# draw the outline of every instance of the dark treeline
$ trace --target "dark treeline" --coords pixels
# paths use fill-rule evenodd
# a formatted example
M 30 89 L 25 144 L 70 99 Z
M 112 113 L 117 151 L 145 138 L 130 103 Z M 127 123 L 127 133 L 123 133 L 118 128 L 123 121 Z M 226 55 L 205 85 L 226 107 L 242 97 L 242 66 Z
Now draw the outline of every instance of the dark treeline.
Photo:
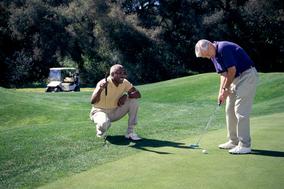
M 283 71 L 284 51 L 284 2 L 279 0 L 156 0 L 0 0 L 0 86 L 9 87 L 20 87 L 28 84 L 45 83 L 50 67 L 72 66 L 77 67 L 80 71 L 83 84 L 92 86 L 102 77 L 112 64 L 119 62 L 127 68 L 129 77 L 134 83 L 139 84 L 154 82 L 197 73 L 202 73 L 215 70 L 209 61 L 195 58 L 194 51 L 195 44 L 199 39 L 204 38 L 211 40 L 227 40 L 235 42 L 242 46 L 250 55 L 255 62 L 258 69 L 263 72 Z

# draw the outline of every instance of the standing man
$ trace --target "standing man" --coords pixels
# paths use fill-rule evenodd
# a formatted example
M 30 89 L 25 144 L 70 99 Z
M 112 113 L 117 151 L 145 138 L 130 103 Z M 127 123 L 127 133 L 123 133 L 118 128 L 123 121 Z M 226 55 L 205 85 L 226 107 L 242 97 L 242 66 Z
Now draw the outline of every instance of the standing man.
M 104 79 L 100 80 L 97 84 L 95 89 L 91 97 L 91 103 L 93 106 L 90 113 L 90 118 L 96 125 L 97 137 L 105 137 L 108 129 L 111 125 L 111 122 L 117 121 L 123 117 L 128 113 L 128 128 L 126 133 L 125 138 L 133 140 L 142 140 L 138 135 L 134 133 L 134 128 L 137 123 L 138 103 L 138 98 L 141 98 L 141 94 L 126 78 L 126 73 L 122 65 L 118 64 L 114 64 L 110 69 L 110 76 Z
M 226 121 L 229 141 L 219 145 L 219 148 L 224 149 L 229 149 L 229 153 L 234 154 L 244 154 L 251 153 L 250 121 L 250 113 L 252 108 L 253 100 L 256 91 L 256 87 L 258 79 L 258 75 L 253 62 L 244 50 L 238 45 L 232 42 L 224 41 L 211 42 L 207 40 L 203 39 L 198 41 L 195 47 L 195 53 L 197 57 L 201 57 L 211 59 L 215 67 L 216 72 L 220 74 L 220 85 L 218 98 L 218 102 L 222 104 L 226 101 Z

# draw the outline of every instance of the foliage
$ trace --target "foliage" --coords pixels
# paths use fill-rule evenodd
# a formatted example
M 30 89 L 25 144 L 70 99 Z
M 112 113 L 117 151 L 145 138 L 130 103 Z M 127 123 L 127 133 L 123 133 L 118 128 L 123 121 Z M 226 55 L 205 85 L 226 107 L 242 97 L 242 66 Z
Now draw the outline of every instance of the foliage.
M 263 63 L 259 65 L 263 70 L 267 71 L 271 70 L 276 71 L 284 71 L 281 69 L 284 65 L 284 32 L 276 32 L 279 31 L 283 31 L 284 27 L 284 2 L 276 0 L 269 1 L 261 0 L 258 1 L 254 0 L 249 0 L 241 10 L 243 19 L 245 20 L 245 25 L 248 31 L 245 35 L 245 41 L 249 42 L 251 50 L 253 56 L 256 61 L 261 63 Z
M 6 77 L 9 80 L 7 81 L 13 83 L 18 84 L 15 86 L 20 86 L 24 84 L 25 84 L 26 80 L 27 82 L 30 75 L 29 74 L 33 65 L 32 58 L 28 55 L 30 54 L 26 53 L 22 50 L 21 52 L 15 52 L 11 58 L 7 58 L 5 61 L 5 62 L 7 65 L 7 72 L 8 70 Z
M 283 41 L 284 17 L 283 2 L 279 0 L 266 1 L 262 0 L 173 0 L 162 1 L 158 0 L 68 0 L 28 0 L 24 1 L 12 0 L 1 0 L 0 8 L 0 86 L 12 86 L 45 81 L 50 67 L 61 66 L 69 60 L 79 68 L 82 76 L 82 82 L 87 85 L 92 85 L 102 78 L 111 65 L 122 62 L 128 70 L 129 79 L 135 83 L 149 83 L 192 74 L 196 72 L 201 73 L 215 70 L 208 61 L 195 58 L 194 47 L 197 40 L 204 38 L 211 40 L 228 40 L 240 44 L 251 56 L 260 71 L 283 71 L 284 50 Z

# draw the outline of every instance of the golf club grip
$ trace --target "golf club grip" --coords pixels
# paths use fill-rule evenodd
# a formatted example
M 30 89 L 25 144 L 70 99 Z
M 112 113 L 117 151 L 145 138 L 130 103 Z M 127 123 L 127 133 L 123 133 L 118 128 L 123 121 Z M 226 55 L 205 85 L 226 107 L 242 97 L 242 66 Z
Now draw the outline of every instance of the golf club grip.
M 106 83 L 105 92 L 105 96 L 107 96 L 108 92 L 107 85 L 108 87 L 107 80 L 106 78 Z
M 105 80 L 106 84 L 105 89 L 105 96 L 107 96 L 108 92 L 107 85 L 108 87 L 108 83 L 107 79 L 108 73 L 106 71 L 105 76 Z

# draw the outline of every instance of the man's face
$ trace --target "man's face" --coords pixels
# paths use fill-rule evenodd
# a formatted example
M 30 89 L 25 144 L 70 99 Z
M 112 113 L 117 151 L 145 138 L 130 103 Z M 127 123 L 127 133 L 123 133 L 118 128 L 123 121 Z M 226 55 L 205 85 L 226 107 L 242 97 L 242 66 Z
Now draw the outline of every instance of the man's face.
M 210 50 L 206 50 L 208 51 L 202 51 L 201 54 L 202 57 L 205 58 L 211 59 L 214 55 L 212 54 Z
M 120 68 L 118 68 L 113 72 L 112 77 L 113 80 L 118 83 L 122 83 L 124 79 L 125 79 L 127 75 L 124 69 L 125 68 L 118 67 Z

